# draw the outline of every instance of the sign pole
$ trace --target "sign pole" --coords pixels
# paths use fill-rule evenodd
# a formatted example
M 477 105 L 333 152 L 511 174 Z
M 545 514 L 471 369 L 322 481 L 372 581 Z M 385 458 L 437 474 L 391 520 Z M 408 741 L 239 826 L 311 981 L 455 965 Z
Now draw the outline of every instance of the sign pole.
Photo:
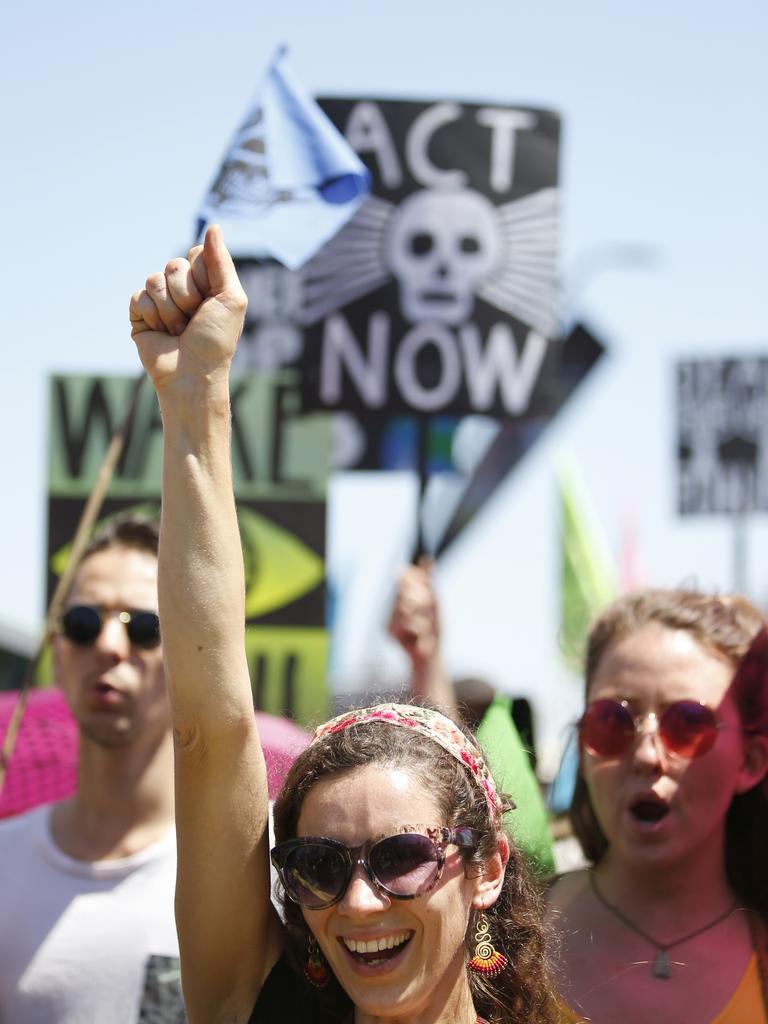
M 416 540 L 413 563 L 418 564 L 421 558 L 428 554 L 424 526 L 425 496 L 429 481 L 429 420 L 424 417 L 417 417 L 417 456 L 416 469 L 418 477 L 418 489 L 416 515 Z

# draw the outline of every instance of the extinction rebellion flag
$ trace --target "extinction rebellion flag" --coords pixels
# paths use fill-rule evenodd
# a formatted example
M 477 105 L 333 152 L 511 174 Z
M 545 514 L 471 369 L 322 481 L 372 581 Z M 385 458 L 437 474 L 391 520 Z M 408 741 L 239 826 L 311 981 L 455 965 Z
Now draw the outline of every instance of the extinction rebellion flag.
M 320 99 L 320 104 L 371 172 L 372 191 L 348 224 L 295 275 L 274 266 L 240 265 L 251 305 L 243 341 L 241 370 L 295 361 L 300 367 L 304 407 L 366 414 L 459 415 L 478 413 L 507 420 L 548 412 L 548 367 L 558 332 L 556 302 L 557 268 L 559 116 L 550 111 L 499 105 L 341 99 Z
M 356 154 L 290 70 L 285 50 L 280 49 L 271 63 L 256 98 L 234 136 L 214 180 L 198 212 L 197 237 L 201 237 L 206 225 L 214 220 L 224 226 L 230 251 L 272 256 L 291 269 L 300 267 L 349 220 L 368 192 L 368 172 Z

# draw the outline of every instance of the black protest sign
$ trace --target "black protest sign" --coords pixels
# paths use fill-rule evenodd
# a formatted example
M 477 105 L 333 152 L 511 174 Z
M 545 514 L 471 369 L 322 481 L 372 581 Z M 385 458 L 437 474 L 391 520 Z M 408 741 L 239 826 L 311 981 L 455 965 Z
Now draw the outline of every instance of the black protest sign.
M 306 407 L 358 412 L 397 412 L 421 415 L 480 413 L 507 419 L 543 412 L 547 399 L 542 383 L 552 339 L 557 335 L 556 286 L 559 117 L 550 111 L 493 105 L 326 99 L 319 102 L 372 172 L 372 194 L 349 223 L 304 268 L 301 275 L 301 318 L 306 327 L 301 357 L 302 393 Z
M 304 351 L 304 330 L 301 320 L 302 286 L 301 275 L 270 261 L 237 256 L 234 263 L 248 300 L 244 329 L 235 354 L 234 367 L 239 374 L 272 373 L 276 368 L 294 365 Z M 451 438 L 459 421 L 456 416 L 432 416 L 425 422 L 411 414 L 390 415 L 366 411 L 363 417 L 348 412 L 335 414 L 333 424 L 333 468 L 348 470 L 398 470 L 417 469 L 425 447 L 429 472 L 453 470 L 449 451 Z
M 236 256 L 234 260 L 237 272 L 248 299 L 243 331 L 236 350 L 233 366 L 236 371 L 243 374 L 270 372 L 280 367 L 295 364 L 301 357 L 304 345 L 303 328 L 301 317 L 301 296 L 302 282 L 300 272 L 292 271 L 273 261 Z
M 768 358 L 706 359 L 682 361 L 676 367 L 678 442 L 678 510 L 681 515 L 720 514 L 736 515 L 768 510 Z
M 232 386 L 232 441 L 233 475 L 246 570 L 247 645 L 257 707 L 309 722 L 326 713 L 328 702 L 326 679 L 327 634 L 325 627 L 325 488 L 330 444 L 327 417 L 299 416 L 299 397 L 291 370 L 272 377 L 234 379 Z M 53 377 L 51 388 L 48 543 L 49 595 L 64 565 L 77 524 L 113 430 L 124 414 L 133 378 Z M 162 431 L 155 395 L 148 387 L 143 391 L 101 513 L 101 522 L 126 511 L 153 516 L 160 506 Z
M 547 412 L 541 415 L 504 423 L 472 474 L 449 523 L 443 532 L 434 552 L 435 556 L 442 554 L 445 550 L 471 522 L 496 489 L 535 443 L 557 413 L 569 399 L 605 353 L 605 346 L 583 324 L 575 324 L 553 355 L 549 380 L 549 400 Z

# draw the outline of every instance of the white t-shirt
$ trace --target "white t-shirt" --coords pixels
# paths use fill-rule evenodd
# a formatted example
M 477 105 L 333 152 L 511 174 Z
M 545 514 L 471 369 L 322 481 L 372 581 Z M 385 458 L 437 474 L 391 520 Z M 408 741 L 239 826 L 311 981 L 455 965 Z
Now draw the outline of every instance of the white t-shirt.
M 50 827 L 51 805 L 0 823 L 0 1024 L 174 1024 L 185 1020 L 181 1006 L 177 939 L 173 911 L 176 855 L 173 829 L 160 841 L 127 858 L 93 863 L 75 860 L 62 853 L 52 842 Z

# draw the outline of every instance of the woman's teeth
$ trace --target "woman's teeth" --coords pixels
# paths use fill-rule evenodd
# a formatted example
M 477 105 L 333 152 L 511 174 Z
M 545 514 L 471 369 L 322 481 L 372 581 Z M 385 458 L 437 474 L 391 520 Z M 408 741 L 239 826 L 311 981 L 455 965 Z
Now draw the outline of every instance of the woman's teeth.
M 360 954 L 373 953 L 385 950 L 390 950 L 406 942 L 410 936 L 410 932 L 404 930 L 403 932 L 373 940 L 357 940 L 349 938 L 342 938 L 347 949 L 352 953 Z

